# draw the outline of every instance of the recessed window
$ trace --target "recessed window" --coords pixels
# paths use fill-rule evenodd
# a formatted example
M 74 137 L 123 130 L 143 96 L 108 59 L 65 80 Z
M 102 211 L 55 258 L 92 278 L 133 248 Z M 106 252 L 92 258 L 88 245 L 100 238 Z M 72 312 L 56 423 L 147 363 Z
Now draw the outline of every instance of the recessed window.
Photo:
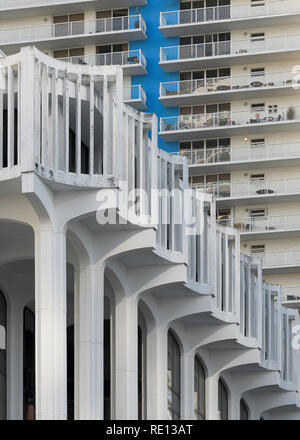
M 251 174 L 250 176 L 250 180 L 253 181 L 264 181 L 265 179 L 265 174 L 263 173 L 259 173 L 261 174 Z
M 167 374 L 168 398 L 168 411 L 170 420 L 180 420 L 181 402 L 181 379 L 180 381 L 181 370 L 180 361 L 181 363 L 180 354 L 180 348 L 176 338 L 172 331 L 168 331 L 168 370 Z
M 259 244 L 261 245 L 251 245 L 251 254 L 260 254 L 265 252 L 265 245 L 263 244 Z
M 263 138 L 258 138 L 256 139 L 251 139 L 251 147 L 257 147 L 265 145 L 265 139 Z
M 251 209 L 249 212 L 249 217 L 252 218 L 257 218 L 266 217 L 267 214 L 267 210 L 265 209 Z
M 251 40 L 252 42 L 263 41 L 265 40 L 265 33 L 252 33 L 251 36 Z
M 194 360 L 194 418 L 197 420 L 204 420 L 206 415 L 205 400 L 205 371 L 203 366 L 198 356 L 196 356 Z

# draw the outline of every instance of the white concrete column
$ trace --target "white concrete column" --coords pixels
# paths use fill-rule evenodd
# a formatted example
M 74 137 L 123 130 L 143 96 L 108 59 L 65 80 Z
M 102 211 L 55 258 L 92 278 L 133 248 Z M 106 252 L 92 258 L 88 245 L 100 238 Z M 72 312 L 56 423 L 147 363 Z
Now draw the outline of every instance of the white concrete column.
M 8 338 L 7 343 L 7 418 L 10 420 L 23 420 L 23 305 L 19 301 L 15 301 L 11 299 L 8 307 L 7 334 Z
M 116 302 L 115 313 L 115 343 L 116 389 L 116 400 L 115 404 L 116 412 L 116 419 L 121 420 L 136 420 L 138 417 L 138 360 L 137 356 L 138 352 L 138 307 L 136 299 L 131 297 L 126 297 Z
M 96 267 L 91 265 L 80 270 L 80 274 L 75 272 L 75 418 L 79 420 L 98 420 L 103 419 L 103 320 L 104 298 L 104 266 Z
M 207 420 L 219 420 L 218 407 L 218 378 L 215 374 L 211 376 L 207 377 L 206 381 L 207 381 L 206 405 L 207 411 Z
M 168 420 L 168 395 L 167 382 L 168 354 L 167 337 L 168 331 L 166 327 L 156 327 L 152 330 L 151 334 L 147 340 L 147 418 L 153 420 L 159 419 L 164 420 Z
M 181 401 L 182 409 L 181 413 L 183 420 L 194 420 L 194 398 L 193 400 L 194 392 L 194 359 L 195 355 L 192 351 L 188 353 L 184 353 L 182 357 L 182 362 L 183 366 L 182 371 L 182 403 Z
M 66 347 L 66 236 L 64 231 L 55 232 L 50 226 L 40 230 L 35 236 L 35 299 L 36 341 L 36 418 L 44 420 L 50 419 L 67 419 L 67 373 L 66 362 L 67 358 Z

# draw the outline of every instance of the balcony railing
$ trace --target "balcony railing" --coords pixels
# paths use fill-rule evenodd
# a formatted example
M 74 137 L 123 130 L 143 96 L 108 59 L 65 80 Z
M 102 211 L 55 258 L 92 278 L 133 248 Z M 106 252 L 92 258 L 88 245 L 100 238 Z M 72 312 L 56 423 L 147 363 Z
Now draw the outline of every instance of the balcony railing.
M 226 226 L 234 227 L 238 229 L 242 232 L 261 232 L 281 230 L 300 230 L 300 214 L 294 214 L 292 215 L 285 215 L 257 217 L 251 217 L 224 219 L 219 219 L 219 223 Z
M 160 59 L 161 62 L 176 61 L 187 59 L 203 58 L 208 57 L 219 57 L 231 55 L 239 55 L 260 53 L 269 52 L 277 52 L 283 50 L 299 50 L 300 44 L 300 34 L 296 34 L 294 35 L 283 35 L 268 37 L 266 37 L 260 40 L 252 40 L 248 39 L 203 43 L 188 45 L 165 47 L 161 48 Z
M 199 190 L 207 192 L 218 198 L 239 197 L 247 197 L 273 195 L 300 194 L 300 180 L 299 176 L 294 178 L 290 178 L 274 180 L 261 180 L 238 182 L 229 182 L 227 181 L 214 183 L 198 184 L 192 186 L 196 186 Z
M 205 22 L 210 21 L 243 19 L 267 16 L 280 15 L 290 13 L 300 12 L 300 8 L 296 5 L 287 0 L 279 0 L 275 1 L 264 1 L 257 5 L 246 3 L 232 5 L 184 10 L 161 12 L 160 17 L 160 26 L 164 27 Z
M 271 108 L 262 108 L 258 110 L 244 111 L 227 111 L 212 113 L 188 115 L 183 115 L 172 117 L 161 118 L 160 123 L 160 132 L 176 131 L 200 129 L 218 127 L 228 127 L 257 124 L 268 124 L 283 121 L 293 121 L 300 120 L 300 107 L 273 107 Z
M 128 87 L 124 87 L 123 96 L 124 101 L 129 101 L 127 102 L 139 100 L 140 101 L 145 105 L 146 105 L 146 100 L 147 100 L 145 91 L 144 90 L 141 85 L 132 85 Z
M 0 11 L 10 10 L 16 8 L 31 8 L 38 7 L 53 6 L 53 0 L 1 0 Z M 55 6 L 59 4 L 75 4 L 74 0 L 55 0 Z M 147 4 L 147 2 L 139 0 L 140 1 L 135 1 L 131 0 L 131 1 L 127 3 L 131 6 L 143 4 Z M 81 3 L 88 3 L 86 4 L 92 3 L 92 0 L 81 0 Z M 77 0 L 76 3 L 80 2 Z
M 120 65 L 124 67 L 140 64 L 146 69 L 146 60 L 141 50 L 139 48 L 138 50 L 134 50 L 119 52 L 114 52 L 101 54 L 87 55 L 65 58 L 59 59 L 62 61 L 70 62 L 74 64 L 103 66 Z
M 299 248 L 294 250 L 279 250 L 269 251 L 262 253 L 255 253 L 255 256 L 262 258 L 262 267 L 265 268 L 275 267 L 290 266 L 296 266 L 300 265 L 300 252 Z
M 88 20 L 73 22 L 67 22 L 63 23 L 21 27 L 17 28 L 5 28 L 0 30 L 0 43 L 3 44 L 17 43 L 43 40 L 67 37 L 78 35 L 95 34 L 116 32 L 132 30 L 142 30 L 145 34 L 146 30 L 146 25 L 141 15 L 134 15 L 130 16 L 98 19 L 94 20 Z
M 215 92 L 222 92 L 244 90 L 248 89 L 267 88 L 290 86 L 297 85 L 299 82 L 295 79 L 295 75 L 290 71 L 283 71 L 279 72 L 271 72 L 260 75 L 252 76 L 251 74 L 245 75 L 232 76 L 215 78 L 180 81 L 161 83 L 160 88 L 160 97 L 166 97 L 190 95 L 203 95 Z
M 276 160 L 300 157 L 300 144 L 297 142 L 291 142 L 289 143 L 267 144 L 260 145 L 233 147 L 225 147 L 201 149 L 189 150 L 183 150 L 176 154 L 178 154 L 187 158 L 189 165 L 215 164 L 222 163 L 229 163 L 268 160 Z
M 285 301 L 300 301 L 300 286 L 283 286 L 282 289 L 282 300 Z

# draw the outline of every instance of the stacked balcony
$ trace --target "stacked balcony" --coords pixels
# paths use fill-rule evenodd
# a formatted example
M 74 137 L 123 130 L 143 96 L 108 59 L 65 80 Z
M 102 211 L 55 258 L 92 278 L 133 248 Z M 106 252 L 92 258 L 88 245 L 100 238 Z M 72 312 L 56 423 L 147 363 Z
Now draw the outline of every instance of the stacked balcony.
M 194 139 L 203 139 L 209 137 L 228 137 L 238 135 L 248 135 L 252 133 L 263 133 L 279 131 L 281 132 L 298 129 L 300 128 L 300 107 L 278 107 L 275 112 L 273 109 L 265 108 L 259 112 L 250 110 L 246 111 L 227 111 L 203 114 L 183 115 L 172 117 L 161 118 L 160 123 L 160 135 L 162 139 L 168 142 L 189 140 Z
M 265 1 L 258 4 L 244 3 L 203 8 L 161 12 L 160 21 L 160 30 L 165 37 L 172 37 L 180 35 L 190 35 L 197 34 L 200 26 L 203 32 L 210 31 L 217 31 L 219 32 L 236 29 L 243 29 L 249 27 L 254 27 L 264 26 L 266 22 L 270 25 L 276 25 L 284 23 L 296 23 L 299 19 L 300 10 L 298 1 L 278 0 Z
M 132 86 L 125 87 L 124 90 L 123 95 L 123 99 L 125 103 L 130 105 L 137 110 L 146 110 L 147 106 L 146 102 L 147 100 L 146 94 L 144 90 L 141 85 L 130 85 Z
M 74 57 L 64 58 L 60 58 L 61 61 L 69 62 L 73 64 L 96 66 L 109 66 L 120 65 L 123 69 L 125 75 L 131 76 L 138 75 L 142 75 L 146 74 L 146 60 L 141 50 L 139 49 L 137 50 L 132 50 L 120 52 L 115 52 L 102 54 L 86 55 Z
M 241 240 L 252 240 L 272 238 L 293 237 L 299 236 L 300 230 L 300 214 L 291 214 L 289 215 L 283 215 L 260 217 L 251 217 L 237 218 L 223 219 L 219 220 L 219 223 L 226 226 L 234 227 L 240 230 L 241 236 Z
M 250 98 L 286 96 L 290 96 L 295 94 L 295 88 L 300 89 L 294 74 L 289 71 L 283 71 L 279 72 L 267 72 L 260 76 L 254 78 L 252 74 L 244 75 L 236 75 L 224 77 L 160 83 L 160 99 L 165 107 L 172 107 L 217 102 L 225 102 L 245 99 Z
M 286 286 L 282 287 L 282 305 L 289 308 L 300 309 L 300 286 Z
M 251 169 L 258 169 L 280 165 L 281 166 L 300 165 L 300 146 L 298 142 L 285 142 L 287 143 L 267 144 L 252 146 L 223 147 L 202 149 L 182 150 L 179 154 L 186 157 L 190 168 L 190 175 L 202 173 L 204 174 L 214 172 L 227 172 L 241 169 L 241 167 L 246 170 Z
M 6 54 L 14 53 L 22 46 L 29 44 L 33 44 L 40 49 L 49 49 L 50 46 L 53 49 L 68 47 L 77 47 L 83 44 L 102 44 L 120 41 L 129 41 L 142 40 L 146 39 L 146 25 L 141 15 L 132 15 L 127 16 L 108 18 L 104 18 L 93 20 L 86 20 L 54 24 L 50 24 L 12 28 L 2 28 L 0 32 L 0 45 Z
M 147 5 L 147 0 L 102 0 L 100 6 L 98 0 L 55 0 L 55 2 L 48 0 L 2 0 L 0 6 L 0 13 L 1 17 L 9 18 L 30 17 L 44 15 L 60 14 L 66 12 L 73 12 L 77 13 L 95 9 L 101 7 L 101 9 L 122 8 L 133 6 Z
M 300 44 L 300 34 L 290 35 L 284 35 L 265 37 L 260 41 L 248 39 L 223 41 L 219 42 L 203 43 L 188 45 L 165 47 L 161 48 L 160 59 L 160 65 L 164 71 L 169 72 L 198 69 L 199 61 L 201 61 L 201 68 L 220 67 L 228 67 L 234 65 L 257 63 L 262 62 L 277 61 L 279 55 L 281 60 L 290 59 L 299 56 Z
M 289 178 L 269 180 L 260 180 L 236 182 L 223 182 L 200 185 L 195 185 L 199 190 L 213 194 L 216 198 L 219 207 L 224 207 L 252 204 L 262 204 L 266 203 L 266 200 L 271 203 L 291 201 L 295 201 L 299 200 L 300 194 L 300 180 L 299 176 L 294 178 Z

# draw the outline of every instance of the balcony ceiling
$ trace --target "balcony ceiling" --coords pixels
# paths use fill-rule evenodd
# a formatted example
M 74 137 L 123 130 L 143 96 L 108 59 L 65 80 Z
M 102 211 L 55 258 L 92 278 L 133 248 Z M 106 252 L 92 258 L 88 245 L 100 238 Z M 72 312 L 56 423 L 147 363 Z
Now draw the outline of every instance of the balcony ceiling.
M 83 12 L 87 10 L 99 9 L 118 8 L 133 6 L 147 5 L 147 0 L 74 0 L 65 0 L 43 1 L 44 5 L 39 5 L 39 1 L 36 0 L 36 5 L 32 6 L 26 6 L 26 0 L 20 0 L 19 7 L 14 6 L 13 8 L 5 7 L 0 3 L 0 18 L 4 18 L 8 19 L 10 18 L 29 17 L 45 15 L 56 15 L 62 13 Z
M 292 12 L 280 15 L 272 16 L 264 15 L 266 16 L 239 19 L 223 20 L 202 22 L 200 23 L 187 23 L 176 25 L 164 26 L 166 27 L 160 26 L 159 28 L 165 37 L 170 37 L 190 35 L 199 35 L 199 26 L 201 26 L 201 30 L 205 33 L 214 32 L 220 32 L 251 28 L 264 28 L 267 26 L 271 26 L 291 24 L 299 23 L 300 11 L 298 12 Z
M 300 224 L 298 229 L 288 230 L 267 230 L 259 232 L 241 232 L 241 241 L 246 242 L 244 241 L 254 240 L 277 239 L 284 238 L 282 239 L 290 238 L 299 237 L 300 231 Z

